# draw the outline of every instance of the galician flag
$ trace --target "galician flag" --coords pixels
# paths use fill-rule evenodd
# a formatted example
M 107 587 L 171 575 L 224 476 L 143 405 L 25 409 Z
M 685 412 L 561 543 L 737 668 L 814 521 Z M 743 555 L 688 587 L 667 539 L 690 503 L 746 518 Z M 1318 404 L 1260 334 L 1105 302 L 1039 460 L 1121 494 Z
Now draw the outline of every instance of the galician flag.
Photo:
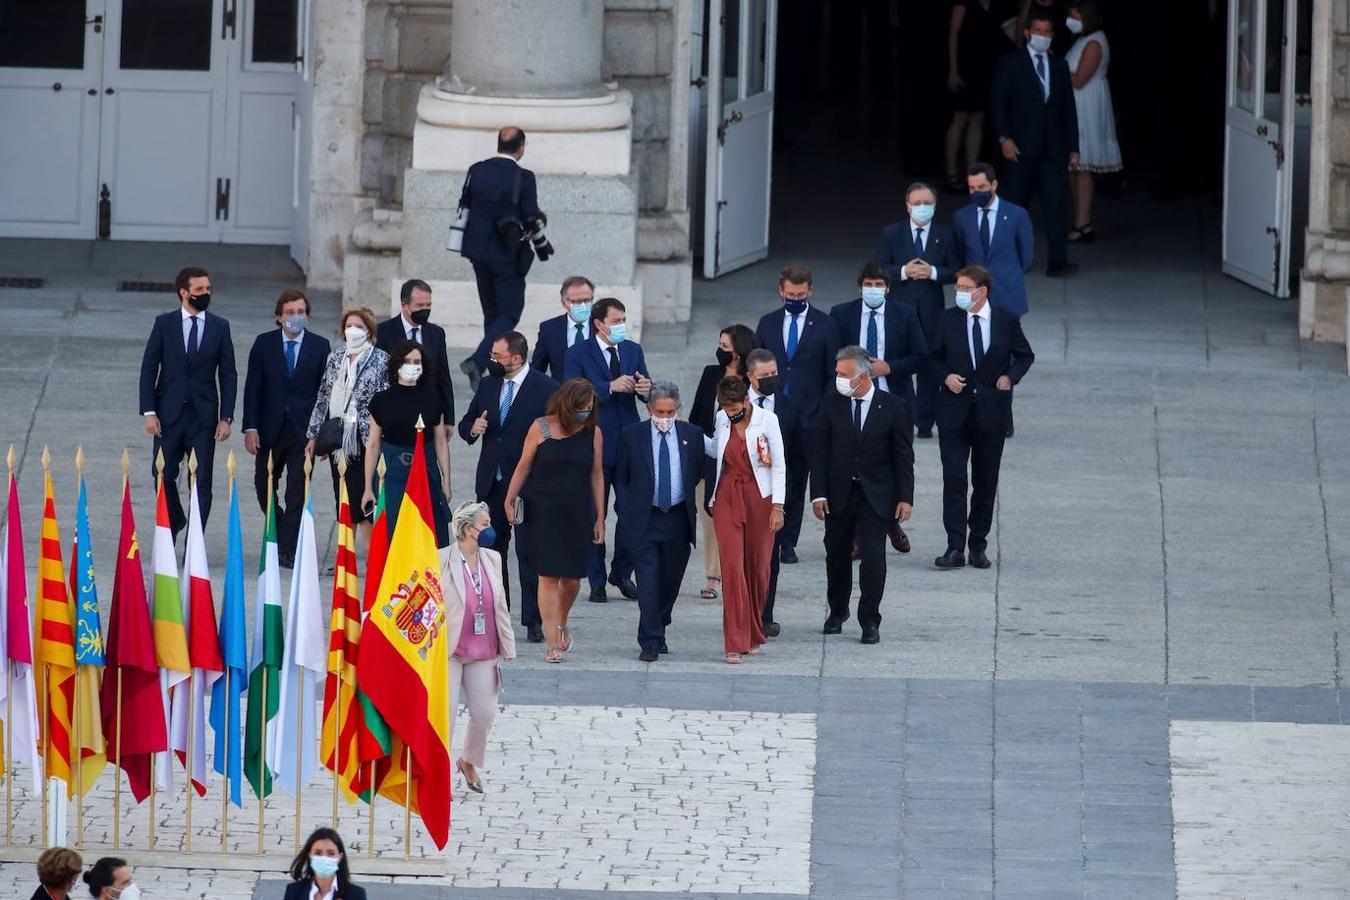
M 243 766 L 244 775 L 258 796 L 265 797 L 272 792 L 272 775 L 264 758 L 264 742 L 269 749 L 277 742 L 276 721 L 280 684 L 280 670 L 283 657 L 284 634 L 276 524 L 277 517 L 275 499 L 271 498 L 266 519 L 257 586 L 255 623 L 251 655 L 253 667 L 249 678 Z
M 152 615 L 155 652 L 160 672 L 161 693 L 165 722 L 171 722 L 170 692 L 181 682 L 186 681 L 191 671 L 175 550 L 166 500 L 166 487 L 161 476 L 157 494 L 157 510 L 153 552 L 154 581 Z M 170 754 L 167 748 L 156 757 L 156 784 L 160 790 L 171 790 L 173 781 Z
M 10 469 L 5 539 L 0 549 L 0 604 L 3 608 L 4 652 L 8 677 L 0 680 L 0 700 L 4 700 L 5 688 L 9 691 L 10 718 L 5 723 L 5 745 L 13 757 L 7 761 L 7 772 L 18 762 L 30 765 L 34 792 L 42 789 L 43 763 L 38 747 L 38 717 L 36 676 L 33 668 L 32 617 L 29 601 L 18 487 L 13 471 L 13 448 L 9 452 Z M 0 702 L 0 717 L 4 717 L 5 705 Z
M 206 721 L 205 695 L 224 668 L 216 624 L 215 611 L 203 533 L 196 477 L 192 479 L 184 572 L 181 582 L 181 610 L 187 632 L 188 651 L 192 669 L 190 681 L 175 686 L 172 693 L 171 746 L 187 769 L 194 788 L 203 797 L 206 792 Z M 188 760 L 189 744 L 192 758 Z
M 242 778 L 240 738 L 242 734 L 240 697 L 246 687 L 248 674 L 247 637 L 242 536 L 237 485 L 232 478 L 230 501 L 223 602 L 219 630 L 219 639 L 226 677 L 217 680 L 212 687 L 210 723 L 215 735 L 214 764 L 215 771 L 228 777 L 230 799 L 237 806 L 242 806 L 241 785 Z
M 355 545 L 346 479 L 340 479 L 337 549 L 330 624 L 320 749 L 320 757 L 325 767 L 332 771 L 348 803 L 353 803 L 357 797 L 350 787 L 360 762 L 356 737 L 359 723 L 356 695 L 356 679 L 361 609 Z
M 268 748 L 269 763 L 275 774 L 277 784 L 285 791 L 298 793 L 318 768 L 317 739 L 315 728 L 316 680 L 325 672 L 327 661 L 327 637 L 323 614 L 316 548 L 311 491 L 302 512 L 286 618 L 285 652 L 281 669 L 280 699 L 277 716 L 279 740 Z
M 85 481 L 80 473 L 75 535 L 71 557 L 70 589 L 75 609 L 75 648 L 77 672 L 76 678 L 73 745 L 80 758 L 80 771 L 73 774 L 70 796 L 86 793 L 100 777 L 106 765 L 106 747 L 103 734 L 100 696 L 105 657 L 89 525 Z
M 45 685 L 45 722 L 42 730 L 47 778 L 61 779 L 68 791 L 71 784 L 72 732 L 72 712 L 75 682 L 74 618 L 63 563 L 52 481 L 49 469 L 50 455 L 44 448 L 44 499 L 39 566 L 39 605 L 37 625 L 37 671 L 40 684 Z
M 427 480 L 424 436 L 420 424 L 405 495 L 389 549 L 376 603 L 362 630 L 357 682 L 411 753 L 411 799 L 436 846 L 443 849 L 448 840 L 450 808 L 449 650 L 445 643 L 453 638 L 447 631 L 430 493 Z

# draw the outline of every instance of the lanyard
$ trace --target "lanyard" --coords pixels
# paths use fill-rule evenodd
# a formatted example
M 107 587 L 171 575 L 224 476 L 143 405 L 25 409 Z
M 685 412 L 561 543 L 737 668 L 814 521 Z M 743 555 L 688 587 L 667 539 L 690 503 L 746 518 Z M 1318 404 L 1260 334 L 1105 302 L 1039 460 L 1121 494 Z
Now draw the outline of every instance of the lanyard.
M 477 599 L 477 612 L 481 615 L 483 608 L 482 569 L 481 560 L 479 561 L 477 573 L 470 569 L 466 560 L 462 560 L 462 565 L 465 572 L 469 577 L 474 592 Z

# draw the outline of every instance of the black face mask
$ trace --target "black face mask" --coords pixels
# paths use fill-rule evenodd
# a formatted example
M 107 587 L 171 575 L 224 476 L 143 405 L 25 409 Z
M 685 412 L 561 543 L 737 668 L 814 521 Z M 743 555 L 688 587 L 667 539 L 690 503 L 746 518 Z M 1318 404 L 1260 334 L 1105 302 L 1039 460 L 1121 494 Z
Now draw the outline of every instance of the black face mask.
M 724 368 L 730 365 L 733 356 L 732 352 L 719 347 L 716 351 L 716 359 L 718 364 Z
M 737 424 L 746 417 L 747 413 L 743 408 L 738 412 L 728 416 L 730 423 L 733 425 Z
M 494 377 L 505 379 L 507 375 L 505 366 L 497 360 L 489 359 L 487 363 L 487 370 L 488 374 Z
M 210 303 L 212 295 L 208 292 L 197 296 L 189 296 L 188 301 L 194 309 L 200 312 L 206 310 Z
M 781 385 L 780 375 L 760 377 L 756 390 L 760 395 L 765 397 L 772 396 L 778 391 Z
M 413 311 L 409 314 L 409 318 L 416 326 L 423 326 L 429 321 L 430 313 L 430 308 Z

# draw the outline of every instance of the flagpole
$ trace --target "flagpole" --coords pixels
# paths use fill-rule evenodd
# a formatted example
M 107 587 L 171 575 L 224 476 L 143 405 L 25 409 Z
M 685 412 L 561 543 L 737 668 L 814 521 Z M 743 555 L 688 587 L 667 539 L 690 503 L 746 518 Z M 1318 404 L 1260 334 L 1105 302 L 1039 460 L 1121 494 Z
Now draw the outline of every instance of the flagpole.
M 267 742 L 268 670 L 266 663 L 266 640 L 264 636 L 263 649 L 261 691 L 262 695 L 259 722 L 260 747 L 258 785 L 258 856 L 264 856 L 265 823 L 266 763 Z M 274 477 L 274 451 L 268 449 L 267 462 L 268 480 L 265 530 L 272 517 L 273 511 L 275 482 Z M 262 605 L 264 598 L 259 596 L 257 614 L 264 615 L 265 611 Z M 264 541 L 264 556 L 263 565 L 266 566 L 266 546 Z M 251 706 L 254 700 L 250 693 L 249 702 Z
M 42 661 L 41 670 L 42 690 L 40 700 L 40 731 L 42 747 L 41 798 L 42 810 L 41 814 L 42 840 L 44 844 L 50 843 L 48 802 L 49 796 L 49 765 L 51 742 L 49 715 L 50 667 L 44 652 L 40 652 Z M 34 643 L 36 648 L 43 647 L 40 624 L 43 616 L 42 607 L 43 603 L 41 581 L 40 579 L 38 606 L 35 628 Z M 50 480 L 50 465 L 51 457 L 48 447 L 44 446 L 41 462 L 45 481 Z
M 122 773 L 121 769 L 122 747 L 122 723 L 123 669 L 120 663 L 117 668 L 115 708 L 115 733 L 116 743 L 114 777 L 115 781 L 114 826 L 114 849 L 120 849 L 121 789 Z M 125 497 L 129 480 L 129 471 L 130 463 L 128 451 L 125 447 L 122 457 L 123 481 L 123 493 Z
M 73 693 L 72 714 L 74 733 L 74 741 L 71 754 L 75 770 L 71 775 L 74 781 L 77 812 L 77 847 L 83 848 L 84 842 L 82 790 L 82 757 L 80 737 L 79 676 L 78 647 L 78 623 L 80 599 L 77 594 L 74 598 L 77 619 L 75 636 L 76 648 L 75 684 Z M 83 488 L 83 475 L 84 453 L 81 445 L 77 450 L 75 459 L 79 484 Z M 75 547 L 78 556 L 78 517 Z M 81 565 L 77 559 L 72 561 L 78 571 Z
M 405 748 L 405 813 L 404 856 L 406 860 L 411 858 L 411 787 L 412 783 L 411 762 L 411 748 L 408 744 Z
M 13 664 L 8 655 L 8 647 L 0 649 L 6 656 L 6 713 L 4 733 L 6 743 L 5 758 L 6 804 L 6 844 L 13 846 L 12 789 L 14 767 L 13 762 L 13 721 L 12 708 L 13 686 Z M 14 449 L 11 443 L 6 457 L 9 479 L 13 481 L 15 458 Z M 6 609 L 2 614 L 9 615 Z
M 345 672 L 346 624 L 346 607 L 344 590 L 343 631 L 339 641 L 338 660 L 338 669 L 334 693 L 333 770 L 333 780 L 332 803 L 333 808 L 332 827 L 337 831 L 339 816 L 339 774 L 342 769 L 340 743 L 341 729 L 342 689 Z M 339 513 L 343 504 L 349 505 L 350 499 L 346 487 L 345 476 L 347 461 L 344 453 L 338 452 L 336 456 L 336 464 L 339 475 Z M 335 589 L 337 580 L 344 578 L 340 562 L 335 566 Z M 339 521 L 338 540 L 338 553 L 342 550 L 341 524 Z M 336 603 L 337 592 L 336 588 L 333 596 Z
M 375 803 L 377 795 L 375 780 L 376 768 L 375 761 L 371 760 L 368 764 L 368 835 L 367 842 L 368 858 L 373 859 L 375 854 Z
M 155 814 L 156 790 L 156 761 L 155 754 L 151 753 L 150 758 L 150 777 L 148 801 L 149 801 L 148 812 L 149 821 L 148 828 L 148 850 L 154 851 L 156 847 Z M 165 462 L 162 446 L 157 453 L 156 461 L 157 479 L 156 485 L 158 492 L 163 491 Z M 168 752 L 172 752 L 172 730 L 171 725 L 168 729 L 169 734 L 167 742 Z M 160 669 L 161 683 L 164 676 Z
M 296 682 L 298 691 L 296 747 L 295 840 L 295 852 L 299 852 L 301 840 L 300 834 L 302 814 L 301 806 L 302 802 L 301 779 L 304 750 L 304 679 L 297 670 Z M 313 466 L 313 457 L 307 454 L 304 465 L 305 487 L 305 503 L 310 504 L 311 478 Z
M 229 817 L 229 801 L 231 784 L 229 762 L 233 743 L 230 739 L 230 714 L 231 696 L 230 667 L 227 662 L 224 668 L 224 729 L 222 742 L 225 748 L 224 781 L 224 789 L 222 793 L 221 836 L 221 854 L 227 854 Z M 228 496 L 233 506 L 236 472 L 236 462 L 234 450 L 230 450 L 227 459 L 228 483 Z

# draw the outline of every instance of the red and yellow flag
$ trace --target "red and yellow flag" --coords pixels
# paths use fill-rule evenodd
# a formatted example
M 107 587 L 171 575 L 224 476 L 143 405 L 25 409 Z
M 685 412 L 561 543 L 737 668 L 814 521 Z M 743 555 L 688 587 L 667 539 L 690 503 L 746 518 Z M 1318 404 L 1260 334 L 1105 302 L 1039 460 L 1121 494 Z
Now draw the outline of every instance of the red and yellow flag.
M 360 714 L 357 708 L 356 667 L 360 634 L 361 614 L 355 543 L 346 480 L 341 478 L 337 544 L 328 658 L 323 705 L 323 722 L 320 743 L 320 757 L 324 766 L 333 772 L 348 803 L 354 803 L 357 796 L 351 786 L 359 771 L 360 761 L 357 734 Z
M 375 602 L 361 630 L 358 684 L 411 754 L 410 798 L 436 846 L 443 849 L 448 841 L 451 787 L 450 776 L 449 643 L 454 637 L 447 631 L 423 436 L 419 430 L 406 489 Z M 380 792 L 388 796 L 385 784 Z
M 37 617 L 37 668 L 40 685 L 45 685 L 45 714 L 41 730 L 46 762 L 46 776 L 63 780 L 69 789 L 71 785 L 71 727 L 76 673 L 74 635 L 76 611 L 66 582 L 50 471 L 44 471 L 44 499 L 39 566 L 39 607 Z M 49 458 L 44 450 L 44 462 Z

